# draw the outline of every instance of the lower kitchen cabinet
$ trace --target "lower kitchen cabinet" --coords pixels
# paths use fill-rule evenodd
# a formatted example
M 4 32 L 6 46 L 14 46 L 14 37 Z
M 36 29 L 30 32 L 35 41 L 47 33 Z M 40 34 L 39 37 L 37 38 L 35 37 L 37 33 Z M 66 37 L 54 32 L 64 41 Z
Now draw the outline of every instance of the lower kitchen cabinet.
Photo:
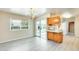
M 61 32 L 47 32 L 47 36 L 48 40 L 50 40 L 60 43 L 63 41 L 63 33 Z

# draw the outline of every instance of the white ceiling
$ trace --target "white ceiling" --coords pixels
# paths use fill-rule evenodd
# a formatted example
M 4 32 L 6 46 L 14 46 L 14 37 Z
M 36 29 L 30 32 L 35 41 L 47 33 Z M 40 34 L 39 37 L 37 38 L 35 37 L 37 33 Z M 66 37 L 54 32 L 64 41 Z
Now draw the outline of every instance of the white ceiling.
M 70 13 L 73 15 L 79 15 L 79 8 L 52 8 L 48 9 L 53 12 L 52 13 L 56 12 L 60 14 L 67 13 L 65 12 Z
M 47 12 L 52 12 L 53 13 L 58 12 L 56 13 L 63 14 L 64 12 L 68 12 L 72 14 L 73 15 L 79 15 L 79 8 L 32 8 L 32 11 L 31 8 L 0 8 L 1 12 L 2 11 L 8 12 L 15 13 L 27 16 L 31 16 L 32 13 L 34 16 L 38 16 L 43 14 Z
M 32 14 L 32 12 L 34 16 L 37 16 L 42 14 L 46 12 L 46 9 L 44 8 L 33 8 L 35 9 L 27 8 L 0 8 L 1 11 L 10 12 L 10 13 L 14 13 L 27 16 L 33 15 Z

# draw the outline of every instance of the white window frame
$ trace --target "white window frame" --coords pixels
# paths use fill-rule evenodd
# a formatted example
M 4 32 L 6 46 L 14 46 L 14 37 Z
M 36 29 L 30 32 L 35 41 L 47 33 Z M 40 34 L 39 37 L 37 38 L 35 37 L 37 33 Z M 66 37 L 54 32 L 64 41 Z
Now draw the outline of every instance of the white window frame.
M 20 25 L 20 29 L 11 29 L 12 25 L 11 27 L 12 20 L 20 20 L 18 19 L 16 19 L 10 18 L 10 31 L 18 31 L 23 30 L 27 30 L 29 28 L 23 29 L 22 28 L 21 29 L 22 25 Z M 29 20 L 24 20 L 20 19 L 21 22 L 23 21 L 27 21 L 27 22 L 28 23 L 28 21 Z M 27 26 L 29 25 L 27 24 Z

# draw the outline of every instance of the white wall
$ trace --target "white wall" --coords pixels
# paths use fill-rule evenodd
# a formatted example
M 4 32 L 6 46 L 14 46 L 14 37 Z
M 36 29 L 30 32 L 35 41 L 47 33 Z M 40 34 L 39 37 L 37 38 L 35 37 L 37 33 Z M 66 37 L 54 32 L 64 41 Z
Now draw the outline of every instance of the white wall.
M 68 32 L 68 30 L 67 21 L 66 21 L 62 23 L 61 26 L 63 33 L 65 36 Z
M 34 35 L 33 32 L 33 20 L 29 19 L 28 19 L 24 16 L 14 14 L 2 12 L 0 12 L 0 43 L 14 40 L 24 38 L 32 37 Z M 10 31 L 10 17 L 18 19 L 24 19 L 28 20 L 29 24 L 29 29 L 25 30 L 14 31 Z
M 71 21 L 75 22 L 75 17 L 71 17 L 73 18 L 64 18 L 61 20 L 66 20 L 60 25 L 62 25 L 63 33 L 64 35 L 68 34 L 68 26 L 69 22 L 73 22 Z M 76 26 L 76 25 L 75 24 L 75 26 Z M 75 31 L 74 30 L 74 32 L 75 32 Z
M 76 17 L 75 22 L 75 36 L 79 37 L 79 17 Z

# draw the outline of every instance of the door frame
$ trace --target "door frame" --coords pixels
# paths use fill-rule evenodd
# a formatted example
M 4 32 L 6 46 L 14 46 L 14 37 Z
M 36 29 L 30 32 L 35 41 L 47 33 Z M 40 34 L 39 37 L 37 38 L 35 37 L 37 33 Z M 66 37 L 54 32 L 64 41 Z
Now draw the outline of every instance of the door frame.
M 76 27 L 74 26 L 75 24 L 75 22 L 73 21 L 71 22 L 69 22 L 68 27 L 68 32 L 71 33 L 70 31 L 70 27 L 72 23 L 74 28 Z M 72 29 L 74 30 L 76 29 Z M 74 31 L 73 32 L 74 34 Z

